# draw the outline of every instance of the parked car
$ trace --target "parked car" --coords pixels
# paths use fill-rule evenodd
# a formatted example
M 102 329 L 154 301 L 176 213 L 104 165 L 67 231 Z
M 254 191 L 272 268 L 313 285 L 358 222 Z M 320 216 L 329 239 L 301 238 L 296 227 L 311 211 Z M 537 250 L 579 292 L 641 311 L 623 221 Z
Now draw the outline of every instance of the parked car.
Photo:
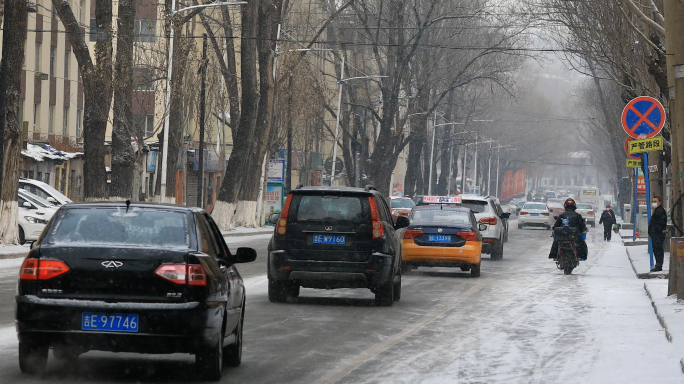
M 73 202 L 73 201 L 53 187 L 41 181 L 30 179 L 20 178 L 19 183 L 19 187 L 28 191 L 44 199 L 57 206 L 68 204 Z
M 591 204 L 581 203 L 576 203 L 577 207 L 576 212 L 582 215 L 586 222 L 592 226 L 590 227 L 595 227 L 596 223 L 596 212 Z
M 151 204 L 132 204 L 128 203 L 81 203 L 62 206 L 24 260 L 15 299 L 15 322 L 19 340 L 19 366 L 23 373 L 42 373 L 45 369 L 50 347 L 56 359 L 72 360 L 88 350 L 146 353 L 193 353 L 195 357 L 198 374 L 209 380 L 219 380 L 224 362 L 235 367 L 241 362 L 245 299 L 243 282 L 235 264 L 256 260 L 256 252 L 250 248 L 238 248 L 235 254 L 231 253 L 214 221 L 206 212 L 198 208 Z
M 479 226 L 486 228 L 485 224 L 478 224 L 473 212 L 468 208 L 455 205 L 447 206 L 424 205 L 414 208 L 410 220 L 411 224 L 403 232 L 403 255 L 402 269 L 406 271 L 420 266 L 457 267 L 464 271 L 470 271 L 472 277 L 479 277 L 481 266 L 482 236 L 479 230 Z
M 409 226 L 409 219 L 400 215 L 394 222 L 385 198 L 372 185 L 365 188 L 329 187 L 300 187 L 289 192 L 268 247 L 268 297 L 271 302 L 285 302 L 287 298 L 299 296 L 301 287 L 325 289 L 344 288 L 368 288 L 374 293 L 377 305 L 390 306 L 401 297 L 401 265 L 402 257 L 401 236 L 396 230 Z
M 506 242 L 508 237 L 508 219 L 511 213 L 504 213 L 499 204 L 497 199 L 490 197 L 486 197 L 474 195 L 461 195 L 463 207 L 470 208 L 473 212 L 478 224 L 486 224 L 486 228 L 480 229 L 483 239 L 482 253 L 490 254 L 492 259 L 501 259 L 503 255 L 504 242 Z
M 405 197 L 391 197 L 390 202 L 390 207 L 392 216 L 394 220 L 400 216 L 409 217 L 412 209 L 415 205 L 412 199 Z
M 18 193 L 18 221 L 19 241 L 22 245 L 29 241 L 31 242 L 37 240 L 42 232 L 45 226 L 57 210 L 55 206 L 37 196 L 32 194 L 26 190 L 20 189 Z
M 534 202 L 527 202 L 523 207 L 518 218 L 518 228 L 521 229 L 525 226 L 541 226 L 550 229 L 553 224 L 548 206 L 544 203 Z

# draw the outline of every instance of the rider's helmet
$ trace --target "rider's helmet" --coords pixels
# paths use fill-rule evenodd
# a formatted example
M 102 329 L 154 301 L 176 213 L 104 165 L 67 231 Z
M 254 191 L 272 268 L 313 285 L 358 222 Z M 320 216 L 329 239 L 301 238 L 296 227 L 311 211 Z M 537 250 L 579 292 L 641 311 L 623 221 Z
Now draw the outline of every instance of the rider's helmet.
M 569 210 L 575 211 L 577 208 L 575 201 L 571 198 L 568 198 L 564 203 L 564 207 L 566 211 Z

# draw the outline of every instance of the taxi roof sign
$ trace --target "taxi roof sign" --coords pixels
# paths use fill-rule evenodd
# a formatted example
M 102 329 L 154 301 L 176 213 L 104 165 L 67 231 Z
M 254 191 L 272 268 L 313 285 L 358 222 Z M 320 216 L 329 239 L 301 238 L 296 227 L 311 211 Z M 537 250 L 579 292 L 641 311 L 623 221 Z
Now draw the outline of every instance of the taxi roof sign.
M 422 200 L 423 204 L 461 204 L 463 199 L 459 196 L 423 196 Z

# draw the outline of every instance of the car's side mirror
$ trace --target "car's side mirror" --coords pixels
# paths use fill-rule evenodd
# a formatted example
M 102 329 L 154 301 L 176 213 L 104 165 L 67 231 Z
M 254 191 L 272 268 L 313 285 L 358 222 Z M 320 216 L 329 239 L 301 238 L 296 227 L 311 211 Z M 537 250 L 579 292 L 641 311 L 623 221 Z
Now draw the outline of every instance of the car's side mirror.
M 395 223 L 395 228 L 398 229 L 405 228 L 409 226 L 410 224 L 410 222 L 408 218 L 403 216 L 398 216 Z
M 479 224 L 478 227 L 479 231 L 483 231 L 487 230 L 487 224 Z
M 507 213 L 502 213 L 500 217 L 503 219 L 509 219 L 510 215 L 510 213 L 506 212 Z
M 256 260 L 257 256 L 257 252 L 252 248 L 244 247 L 239 247 L 235 255 L 235 262 L 238 263 L 243 263 L 252 262 Z
M 29 202 L 25 202 L 21 205 L 24 207 L 30 209 L 34 207 L 29 203 Z
M 274 213 L 270 215 L 268 220 L 269 220 L 270 223 L 275 225 L 276 223 L 277 225 L 278 220 L 280 217 L 280 213 Z
M 49 195 L 46 199 L 47 201 L 52 203 L 55 204 L 59 204 L 56 199 L 50 196 Z
M 33 249 L 36 242 L 34 241 L 33 240 L 30 244 L 30 249 Z

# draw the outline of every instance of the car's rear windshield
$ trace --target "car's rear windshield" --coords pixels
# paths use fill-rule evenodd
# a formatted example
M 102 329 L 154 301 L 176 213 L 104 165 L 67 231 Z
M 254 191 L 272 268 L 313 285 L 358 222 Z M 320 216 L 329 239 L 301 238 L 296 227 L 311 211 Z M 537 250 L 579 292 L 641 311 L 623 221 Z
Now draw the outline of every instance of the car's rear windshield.
M 308 222 L 318 222 L 331 223 L 343 221 L 344 222 L 361 222 L 370 217 L 368 196 L 321 195 L 295 195 L 292 203 L 296 211 L 294 216 L 297 221 Z
M 449 224 L 464 226 L 471 226 L 470 217 L 470 213 L 465 211 L 447 210 L 442 210 L 437 208 L 435 209 L 422 209 L 414 211 L 411 220 L 411 225 L 420 224 L 430 224 L 451 225 Z
M 577 204 L 577 208 L 580 209 L 592 209 L 592 206 L 589 204 Z
M 415 204 L 412 200 L 408 199 L 392 199 L 391 202 L 391 208 L 412 208 L 416 205 Z
M 470 208 L 474 213 L 478 213 L 485 212 L 487 209 L 487 205 L 488 205 L 487 201 L 471 200 L 463 200 L 461 206 L 463 207 Z
M 523 208 L 526 209 L 532 209 L 543 210 L 547 210 L 546 205 L 542 204 L 525 204 Z
M 127 211 L 125 207 L 120 207 L 105 208 L 82 208 L 65 210 L 60 213 L 48 232 L 44 241 L 50 244 L 79 245 L 124 245 L 128 246 L 185 248 L 189 248 L 188 217 L 185 213 L 180 212 L 141 208 L 131 208 Z

